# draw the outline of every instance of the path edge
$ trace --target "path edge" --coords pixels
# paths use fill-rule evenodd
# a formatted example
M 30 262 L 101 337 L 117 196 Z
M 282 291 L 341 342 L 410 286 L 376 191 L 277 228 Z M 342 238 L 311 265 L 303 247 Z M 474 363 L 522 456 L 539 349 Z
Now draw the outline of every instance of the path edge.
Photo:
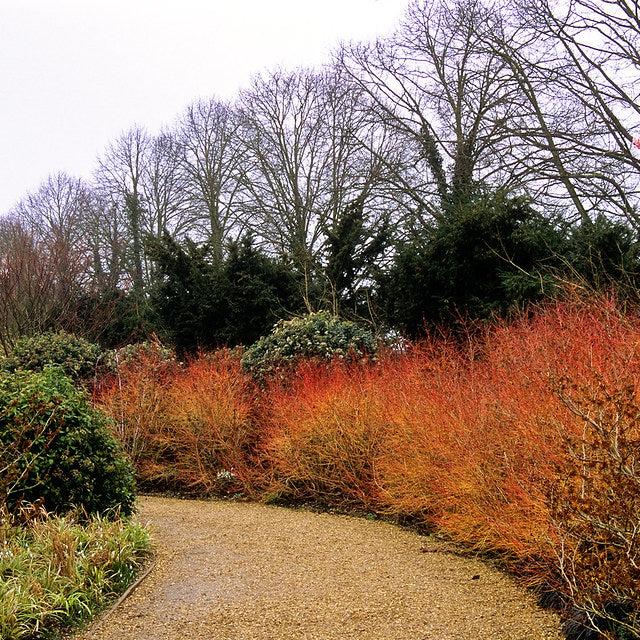
M 146 579 L 157 564 L 157 558 L 153 557 L 147 562 L 145 567 L 137 576 L 133 583 L 106 609 L 101 613 L 83 629 L 77 631 L 68 637 L 68 640 L 73 640 L 78 634 L 85 635 L 95 632 L 126 599 L 133 594 L 142 583 Z

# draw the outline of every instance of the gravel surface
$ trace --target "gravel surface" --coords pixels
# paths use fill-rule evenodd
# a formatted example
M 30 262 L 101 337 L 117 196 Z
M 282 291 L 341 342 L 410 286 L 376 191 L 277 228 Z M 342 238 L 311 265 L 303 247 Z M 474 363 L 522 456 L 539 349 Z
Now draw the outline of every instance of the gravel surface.
M 559 621 L 552 613 L 542 611 L 511 579 L 478 560 L 460 557 L 444 552 L 421 552 L 426 538 L 383 522 L 245 503 L 194 501 L 146 497 L 139 500 L 140 519 L 151 526 L 157 552 L 157 563 L 149 575 L 127 599 L 76 640 L 267 640 L 399 639 L 424 640 L 498 639 L 503 640 L 560 640 Z

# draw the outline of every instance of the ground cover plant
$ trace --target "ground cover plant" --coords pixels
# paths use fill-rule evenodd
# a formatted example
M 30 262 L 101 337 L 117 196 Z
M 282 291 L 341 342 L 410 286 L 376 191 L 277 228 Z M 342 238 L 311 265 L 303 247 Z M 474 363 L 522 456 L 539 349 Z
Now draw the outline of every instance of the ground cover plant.
M 132 581 L 149 553 L 149 536 L 141 526 L 126 520 L 95 518 L 78 522 L 71 516 L 52 517 L 35 507 L 20 513 L 20 525 L 5 512 L 0 515 L 0 636 L 5 640 L 18 640 L 30 638 L 55 638 L 63 631 L 87 620 L 101 609 L 117 594 L 123 591 Z
M 207 492 L 219 491 L 214 482 L 221 472 L 239 475 L 236 487 L 252 497 L 311 500 L 347 509 L 357 508 L 420 521 L 449 538 L 496 557 L 529 584 L 557 596 L 578 623 L 597 629 L 605 637 L 634 638 L 640 633 L 640 540 L 637 535 L 640 518 L 640 318 L 621 309 L 611 297 L 587 301 L 578 299 L 548 304 L 516 321 L 487 329 L 486 334 L 463 342 L 438 338 L 382 354 L 375 362 L 307 362 L 253 388 L 235 357 L 226 352 L 213 358 L 203 356 L 184 366 L 172 365 L 149 383 L 146 373 L 114 381 L 99 401 L 117 419 L 118 411 L 154 452 L 138 461 L 138 473 L 148 473 L 150 462 L 177 487 L 191 486 Z M 152 397 L 154 408 L 139 425 L 142 405 Z

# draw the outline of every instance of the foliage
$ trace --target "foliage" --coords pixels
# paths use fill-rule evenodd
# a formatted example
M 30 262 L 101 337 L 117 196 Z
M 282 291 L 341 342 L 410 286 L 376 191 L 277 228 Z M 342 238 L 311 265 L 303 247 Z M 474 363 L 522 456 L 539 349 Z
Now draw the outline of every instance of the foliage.
M 95 517 L 81 524 L 68 517 L 38 516 L 22 526 L 13 525 L 9 517 L 0 517 L 0 636 L 5 640 L 19 640 L 37 637 L 54 637 L 60 632 L 89 619 L 132 582 L 149 551 L 148 533 L 139 525 L 123 520 L 109 521 Z
M 157 435 L 164 429 L 166 398 L 169 384 L 179 369 L 179 363 L 173 358 L 167 358 L 162 348 L 152 343 L 149 348 L 142 345 L 132 345 L 109 355 L 112 373 L 100 382 L 95 389 L 94 401 L 112 420 L 113 432 L 134 464 L 138 480 L 143 487 L 150 482 L 166 472 L 159 472 L 155 461 L 162 456 L 162 449 L 157 444 Z
M 271 481 L 267 491 L 282 498 L 310 500 L 318 503 L 368 509 L 379 507 L 376 472 L 376 462 L 385 439 L 384 435 L 387 425 L 383 398 L 377 388 L 375 372 L 365 367 L 336 365 L 329 370 L 304 364 L 296 372 L 290 384 L 273 383 L 268 391 L 261 422 L 264 433 L 261 455 L 267 460 L 271 473 Z
M 602 214 L 591 222 L 570 227 L 565 251 L 563 253 L 564 269 L 569 277 L 583 281 L 591 287 L 600 290 L 613 286 L 621 293 L 634 293 L 640 283 L 640 245 L 637 235 L 630 227 L 619 221 L 613 221 Z
M 158 331 L 159 320 L 151 307 L 147 296 L 140 296 L 138 292 L 113 289 L 105 289 L 86 297 L 81 311 L 85 317 L 90 318 L 91 322 L 86 329 L 86 335 L 90 335 L 106 349 L 115 348 L 133 342 L 143 341 L 149 336 Z
M 32 502 L 43 500 L 47 510 L 62 512 L 74 507 L 81 507 L 90 513 L 103 513 L 117 508 L 124 514 L 131 513 L 134 497 L 133 470 L 118 444 L 109 432 L 107 418 L 90 405 L 87 395 L 74 387 L 71 380 L 58 368 L 49 367 L 40 372 L 20 371 L 0 374 L 0 466 L 4 471 L 2 475 L 3 498 L 11 509 L 16 509 L 21 499 Z
M 219 493 L 241 490 L 248 495 L 310 500 L 344 508 L 362 508 L 399 517 L 411 517 L 466 545 L 497 556 L 529 584 L 560 594 L 563 601 L 612 637 L 615 629 L 625 638 L 638 636 L 638 495 L 640 361 L 637 351 L 640 323 L 636 314 L 622 312 L 613 299 L 601 296 L 590 301 L 572 300 L 550 304 L 509 323 L 498 323 L 464 344 L 439 338 L 381 354 L 374 360 L 318 362 L 312 334 L 288 333 L 290 325 L 280 324 L 284 347 L 302 346 L 308 361 L 291 360 L 256 390 L 241 369 L 236 354 L 224 353 L 195 360 L 182 367 L 175 363 L 132 363 L 120 381 L 114 381 L 100 401 L 139 439 L 138 470 L 144 478 L 173 489 Z M 333 319 L 322 313 L 297 322 L 312 326 Z
M 636 287 L 640 270 L 640 251 L 637 236 L 625 223 L 612 221 L 601 215 L 590 221 L 574 224 L 550 220 L 533 209 L 527 199 L 500 192 L 490 193 L 477 188 L 475 194 L 447 206 L 434 225 L 423 230 L 415 236 L 413 241 L 400 246 L 390 269 L 378 276 L 377 300 L 387 324 L 414 338 L 435 327 L 451 327 L 470 320 L 501 316 L 558 293 L 560 282 L 575 282 L 597 292 L 614 286 L 622 294 L 632 294 Z
M 191 362 L 173 378 L 168 389 L 164 428 L 158 437 L 166 455 L 173 461 L 172 472 L 176 481 L 186 490 L 196 493 L 225 493 L 241 491 L 251 496 L 260 471 L 254 465 L 253 453 L 258 435 L 258 428 L 253 418 L 253 386 L 249 377 L 243 374 L 238 356 L 223 350 Z
M 179 357 L 195 354 L 199 348 L 213 348 L 227 345 L 234 346 L 251 342 L 267 330 L 277 320 L 280 311 L 290 306 L 295 309 L 295 279 L 292 271 L 282 262 L 272 260 L 254 248 L 250 237 L 230 245 L 228 255 L 222 263 L 216 257 L 210 244 L 199 245 L 189 240 L 180 244 L 166 234 L 161 241 L 149 241 L 148 252 L 157 267 L 155 290 L 152 299 L 152 304 L 176 347 Z
M 298 369 L 290 386 L 272 385 L 263 401 L 266 429 L 260 452 L 272 469 L 275 491 L 286 496 L 307 498 L 345 506 L 361 505 L 401 517 L 410 516 L 469 546 L 498 555 L 530 584 L 559 592 L 569 606 L 584 612 L 599 628 L 638 634 L 638 548 L 635 535 L 638 519 L 638 385 L 640 365 L 637 355 L 640 324 L 635 316 L 622 314 L 610 299 L 600 298 L 591 303 L 558 303 L 527 319 L 493 328 L 481 342 L 471 342 L 464 351 L 459 344 L 436 340 L 415 346 L 403 355 L 384 354 L 373 371 L 346 371 L 337 363 L 325 369 Z
M 286 262 L 270 258 L 254 247 L 251 237 L 246 236 L 241 242 L 230 243 L 224 269 L 226 283 L 225 300 L 225 319 L 224 344 L 231 346 L 251 344 L 270 330 L 276 321 L 286 314 L 301 311 L 301 300 L 298 294 L 299 285 L 290 264 Z
M 378 270 L 376 263 L 380 255 L 389 245 L 389 234 L 386 220 L 381 224 L 379 230 L 367 227 L 367 218 L 364 211 L 365 199 L 362 195 L 347 205 L 332 228 L 327 230 L 327 254 L 325 276 L 330 283 L 332 298 L 332 308 L 335 313 L 359 315 L 368 315 L 367 300 L 360 299 L 359 293 L 366 293 L 366 283 L 371 280 Z
M 152 305 L 161 319 L 176 348 L 179 357 L 195 352 L 198 348 L 212 344 L 219 335 L 223 320 L 218 311 L 224 307 L 223 286 L 221 274 L 210 260 L 210 249 L 207 245 L 199 246 L 188 239 L 182 246 L 167 234 L 160 240 L 148 242 L 147 253 L 154 262 L 156 269 L 156 282 L 152 297 Z
M 488 318 L 497 313 L 502 314 L 515 305 L 520 306 L 551 292 L 553 281 L 547 270 L 558 262 L 556 256 L 562 244 L 562 234 L 553 224 L 534 211 L 527 199 L 511 197 L 500 192 L 493 194 L 480 194 L 465 200 L 455 208 L 450 208 L 439 222 L 419 235 L 413 242 L 400 245 L 393 264 L 387 273 L 379 276 L 378 301 L 386 321 L 391 326 L 399 328 L 412 337 L 422 335 L 427 327 L 456 324 L 461 319 Z
M 10 372 L 20 370 L 40 371 L 48 365 L 55 365 L 61 368 L 64 373 L 75 381 L 84 382 L 91 380 L 96 372 L 96 367 L 102 354 L 100 347 L 78 336 L 60 331 L 55 333 L 44 333 L 20 338 L 13 347 L 11 356 L 4 359 L 1 364 L 3 369 Z
M 103 369 L 111 373 L 116 373 L 122 368 L 126 368 L 135 367 L 137 363 L 143 362 L 147 359 L 154 359 L 158 364 L 165 363 L 170 363 L 176 359 L 172 350 L 161 343 L 156 337 L 152 339 L 128 344 L 119 348 L 106 351 L 104 357 L 104 365 Z
M 336 358 L 346 362 L 370 359 L 375 359 L 377 348 L 375 337 L 371 332 L 350 321 L 344 321 L 326 312 L 318 312 L 289 320 L 277 322 L 270 334 L 262 338 L 247 349 L 242 359 L 243 367 L 257 379 L 262 380 L 272 375 L 285 372 L 302 360 L 327 361 Z

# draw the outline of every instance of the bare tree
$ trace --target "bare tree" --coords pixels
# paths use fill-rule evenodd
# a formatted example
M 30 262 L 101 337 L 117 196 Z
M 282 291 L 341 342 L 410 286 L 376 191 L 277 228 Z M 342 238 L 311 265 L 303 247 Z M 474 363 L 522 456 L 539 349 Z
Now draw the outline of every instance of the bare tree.
M 569 3 L 551 3 L 546 0 L 525 3 L 517 0 L 513 13 L 518 21 L 520 38 L 535 41 L 535 47 L 504 47 L 504 56 L 530 76 L 537 75 L 553 88 L 547 102 L 562 110 L 570 99 L 576 106 L 569 116 L 564 108 L 563 126 L 552 132 L 553 141 L 566 158 L 563 168 L 555 159 L 558 170 L 571 176 L 577 193 L 587 210 L 620 216 L 640 229 L 640 217 L 637 210 L 640 199 L 640 161 L 632 152 L 633 133 L 638 130 L 640 113 L 638 81 L 640 77 L 640 20 L 637 0 L 575 0 Z M 531 50 L 540 51 L 541 47 L 553 52 L 558 63 L 553 68 L 531 55 Z M 561 101 L 562 96 L 571 97 Z
M 567 88 L 573 76 L 573 70 L 548 33 L 539 33 L 529 27 L 512 3 L 491 11 L 491 22 L 477 25 L 475 36 L 479 46 L 502 61 L 508 70 L 518 106 L 515 117 L 506 126 L 511 142 L 509 152 L 513 158 L 521 183 L 535 200 L 549 210 L 556 209 L 567 219 L 577 218 L 584 223 L 590 223 L 592 206 L 580 184 L 581 178 L 587 169 L 584 156 L 580 152 L 578 141 L 586 135 L 593 137 L 582 107 Z
M 163 132 L 151 139 L 143 168 L 142 185 L 143 200 L 145 204 L 145 215 L 141 223 L 144 233 L 159 237 L 167 230 L 173 235 L 180 236 L 187 232 L 194 225 L 189 215 L 187 185 L 181 170 L 182 147 L 173 133 Z
M 508 66 L 499 57 L 477 42 L 476 30 L 492 18 L 479 0 L 460 0 L 453 2 L 413 2 L 399 31 L 389 38 L 372 45 L 351 46 L 342 50 L 339 59 L 350 79 L 369 95 L 372 112 L 397 138 L 396 146 L 405 149 L 400 163 L 395 155 L 379 158 L 386 164 L 396 183 L 408 199 L 409 205 L 423 223 L 442 215 L 443 209 L 467 196 L 479 180 L 502 185 L 514 180 L 509 151 L 511 143 L 508 124 L 515 115 L 515 91 Z
M 2 315 L 5 327 L 4 343 L 6 347 L 16 333 L 31 333 L 49 328 L 73 328 L 77 320 L 78 305 L 92 282 L 92 256 L 89 230 L 91 225 L 93 196 L 88 184 L 61 172 L 49 177 L 38 189 L 24 197 L 3 221 L 1 232 L 2 260 L 1 286 L 2 290 Z
M 85 236 L 91 257 L 91 290 L 97 293 L 112 292 L 127 284 L 129 280 L 127 273 L 127 247 L 130 239 L 126 217 L 124 212 L 120 210 L 110 195 L 93 190 L 91 194 L 91 200 L 86 219 Z
M 244 155 L 237 132 L 238 124 L 234 112 L 228 104 L 214 99 L 196 101 L 190 105 L 178 121 L 177 134 L 181 151 L 181 164 L 184 174 L 184 185 L 190 209 L 190 217 L 197 230 L 210 241 L 215 258 L 221 261 L 225 242 L 240 232 L 242 227 L 237 218 L 237 203 L 239 188 L 239 174 Z
M 61 292 L 72 287 L 75 282 L 86 272 L 86 246 L 85 237 L 88 215 L 91 204 L 91 189 L 83 180 L 62 173 L 58 173 L 48 177 L 37 190 L 26 195 L 11 212 L 13 216 L 29 229 L 48 252 L 55 270 L 57 285 Z
M 142 127 L 134 127 L 115 140 L 98 160 L 98 168 L 96 175 L 98 187 L 104 199 L 110 201 L 110 207 L 117 215 L 121 215 L 126 221 L 130 242 L 126 245 L 128 256 L 129 269 L 134 291 L 141 295 L 144 287 L 143 235 L 145 208 L 143 185 L 145 166 L 151 145 L 151 138 Z
M 243 179 L 244 195 L 243 216 L 269 245 L 282 253 L 288 253 L 302 273 L 309 274 L 320 243 L 321 232 L 317 215 L 324 170 L 322 151 L 323 124 L 320 118 L 320 94 L 318 76 L 308 70 L 294 73 L 276 72 L 264 77 L 256 77 L 250 89 L 241 93 L 239 110 L 242 124 L 242 137 L 246 150 Z
M 68 295 L 62 299 L 55 294 L 61 290 L 57 284 L 55 258 L 44 241 L 37 238 L 34 232 L 13 215 L 0 220 L 0 343 L 5 353 L 9 352 L 14 341 L 20 335 L 40 332 L 60 324 L 60 320 L 65 316 L 74 301 Z
M 379 200 L 383 168 L 378 155 L 372 151 L 385 142 L 384 137 L 371 136 L 372 128 L 360 103 L 362 93 L 340 70 L 329 67 L 317 72 L 302 70 L 291 73 L 277 72 L 254 79 L 252 87 L 241 94 L 239 102 L 242 138 L 246 151 L 243 166 L 242 216 L 268 247 L 280 254 L 289 256 L 307 285 L 322 263 L 327 244 L 328 233 L 336 226 L 348 205 L 357 198 L 366 198 L 370 205 L 368 211 L 381 215 Z M 370 149 L 360 141 L 371 135 Z M 307 289 L 304 300 L 310 305 Z

